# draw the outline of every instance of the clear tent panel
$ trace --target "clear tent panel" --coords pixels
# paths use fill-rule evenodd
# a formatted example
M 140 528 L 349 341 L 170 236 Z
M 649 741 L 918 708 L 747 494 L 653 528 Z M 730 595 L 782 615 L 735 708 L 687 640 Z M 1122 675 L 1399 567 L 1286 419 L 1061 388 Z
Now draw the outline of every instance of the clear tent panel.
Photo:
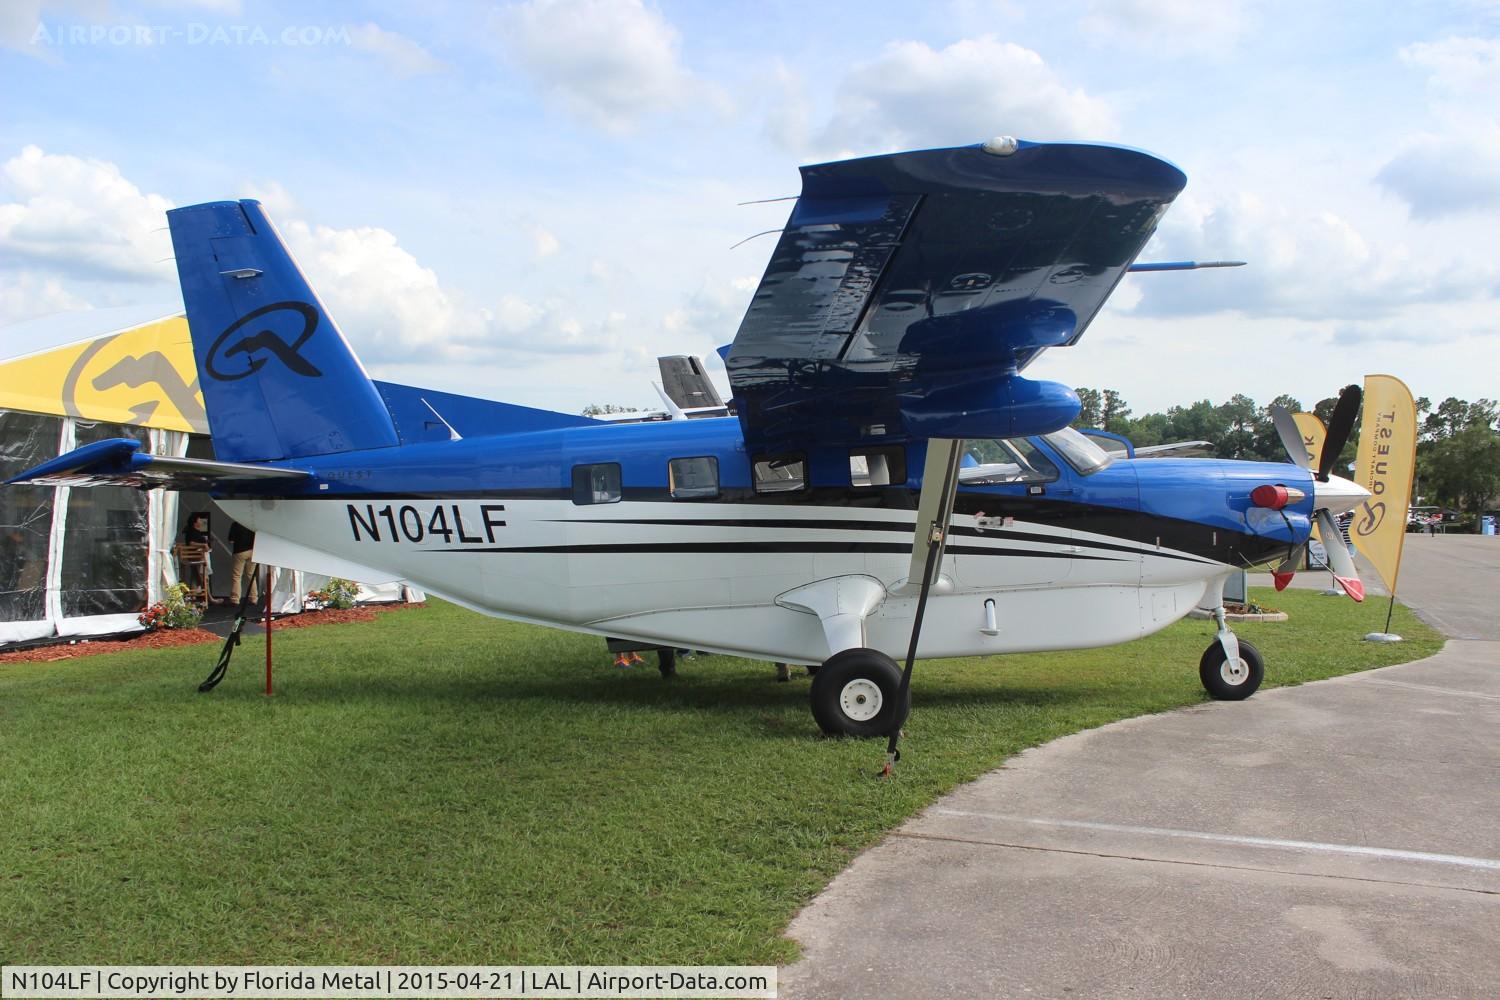
M 46 606 L 49 548 L 55 488 L 51 487 L 15 486 L 0 488 L 0 622 L 39 622 L 47 620 Z M 59 417 L 0 410 L 0 480 L 7 479 L 57 455 L 62 422 Z
M 148 525 L 148 498 L 144 491 L 128 487 L 96 487 L 70 490 L 68 496 L 60 582 L 63 618 L 136 613 L 145 608 L 147 596 Z M 76 421 L 75 447 L 111 438 L 133 438 L 147 444 L 147 429 L 115 424 Z

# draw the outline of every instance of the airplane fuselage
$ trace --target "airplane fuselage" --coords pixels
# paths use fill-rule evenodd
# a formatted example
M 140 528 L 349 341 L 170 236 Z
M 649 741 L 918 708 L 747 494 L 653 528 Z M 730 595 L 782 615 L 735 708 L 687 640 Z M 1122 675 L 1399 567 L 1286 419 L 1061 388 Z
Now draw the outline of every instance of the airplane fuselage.
M 791 662 L 818 663 L 834 652 L 819 617 L 783 597 L 810 582 L 856 578 L 881 589 L 879 606 L 863 620 L 863 644 L 895 655 L 905 650 L 916 600 L 906 583 L 926 443 L 876 443 L 867 448 L 817 448 L 768 456 L 747 454 L 737 419 L 727 418 L 567 428 L 352 452 L 295 462 L 315 475 L 292 491 L 218 497 L 228 514 L 257 531 L 258 561 L 367 580 L 407 579 L 432 593 L 488 614 L 605 635 Z M 1042 453 L 1030 481 L 969 483 L 962 486 L 918 651 L 923 658 L 1109 645 L 1155 632 L 1200 606 L 1216 608 L 1223 579 L 1235 568 L 1279 556 L 1307 536 L 1307 510 L 1265 511 L 1250 502 L 1251 489 L 1269 482 L 1297 486 L 1312 498 L 1307 473 L 1290 465 L 1191 459 L 1118 460 L 1086 475 L 1047 439 L 1030 439 Z M 870 466 L 874 454 L 891 483 Z

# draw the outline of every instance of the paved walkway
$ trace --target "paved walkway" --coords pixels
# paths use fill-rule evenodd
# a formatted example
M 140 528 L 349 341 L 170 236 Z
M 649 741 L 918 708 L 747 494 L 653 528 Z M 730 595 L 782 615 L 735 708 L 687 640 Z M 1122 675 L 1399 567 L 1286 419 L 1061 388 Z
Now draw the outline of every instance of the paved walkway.
M 942 800 L 861 857 L 793 922 L 789 933 L 805 947 L 805 958 L 781 972 L 782 997 L 1453 997 L 1500 996 L 1500 619 L 1500 538 L 1412 536 L 1401 580 L 1402 598 L 1456 639 L 1429 659 L 1294 688 L 1265 691 L 1244 703 L 1212 703 L 1081 733 L 1033 750 Z

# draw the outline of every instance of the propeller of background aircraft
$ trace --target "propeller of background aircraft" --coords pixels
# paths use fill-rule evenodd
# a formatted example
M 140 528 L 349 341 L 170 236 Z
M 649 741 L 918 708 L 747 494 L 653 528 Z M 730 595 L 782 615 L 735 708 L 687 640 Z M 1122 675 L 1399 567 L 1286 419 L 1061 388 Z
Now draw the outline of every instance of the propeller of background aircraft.
M 1330 420 L 1326 437 L 1314 476 L 1315 503 L 1314 520 L 1318 527 L 1330 569 L 1338 583 L 1355 602 L 1364 601 L 1365 591 L 1333 513 L 1350 509 L 1365 494 L 1357 485 L 1331 473 L 1349 437 L 1362 402 L 1362 389 L 1357 385 L 1348 385 L 1341 393 Z M 1272 420 L 1291 462 L 1312 472 L 1302 436 L 1289 412 L 1277 404 L 1271 407 Z M 1277 591 L 1285 589 L 1306 557 L 1307 542 L 1290 552 L 1287 558 L 1272 574 Z

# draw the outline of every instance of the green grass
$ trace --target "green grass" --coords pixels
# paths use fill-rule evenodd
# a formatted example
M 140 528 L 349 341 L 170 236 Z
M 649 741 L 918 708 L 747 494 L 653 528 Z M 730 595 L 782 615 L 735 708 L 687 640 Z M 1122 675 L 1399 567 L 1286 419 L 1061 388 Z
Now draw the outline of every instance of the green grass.
M 851 858 L 943 792 L 992 768 L 1017 751 L 1087 727 L 1202 701 L 1196 666 L 1212 624 L 1188 621 L 1130 645 L 1103 650 L 919 663 L 902 762 L 894 781 L 875 781 L 882 743 L 819 738 L 806 706 L 807 678 L 776 685 L 770 665 L 716 656 L 683 663 L 681 676 L 664 683 L 653 667 L 615 671 L 599 640 L 497 621 L 439 603 L 361 624 L 281 632 L 276 638 L 278 695 L 260 694 L 262 643 L 246 640 L 225 683 L 210 696 L 194 692 L 218 651 L 208 646 L 111 654 L 56 663 L 0 666 L 0 963 L 776 963 L 795 957 L 783 926 Z M 1273 597 L 1292 622 L 1237 628 L 1266 654 L 1269 684 L 1296 683 L 1431 654 L 1441 639 L 1399 607 L 1393 627 L 1410 641 L 1393 647 L 1359 641 L 1382 624 L 1385 608 L 1290 591 Z

